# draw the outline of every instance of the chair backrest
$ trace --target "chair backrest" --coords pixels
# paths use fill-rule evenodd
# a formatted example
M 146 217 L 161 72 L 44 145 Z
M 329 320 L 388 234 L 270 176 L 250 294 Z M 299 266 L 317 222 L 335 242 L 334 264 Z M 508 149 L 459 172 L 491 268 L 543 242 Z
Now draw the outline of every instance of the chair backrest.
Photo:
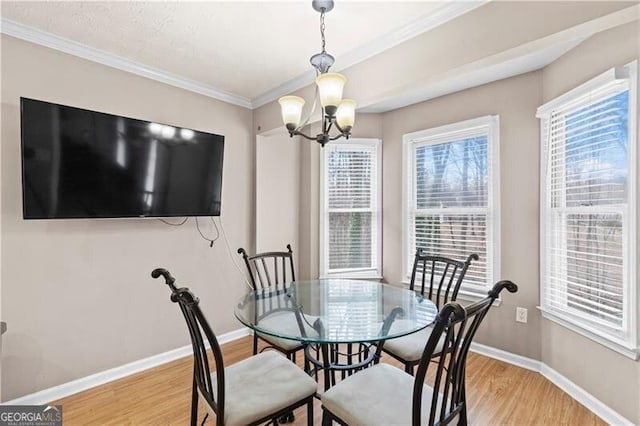
M 293 314 L 300 332 L 300 336 L 307 337 L 306 329 L 304 325 L 306 321 L 297 300 L 297 289 L 295 285 L 282 284 L 281 286 L 275 286 L 260 289 L 247 297 L 239 306 L 244 309 L 247 303 L 253 303 L 254 324 L 259 324 L 263 319 L 278 313 L 285 312 L 289 312 Z
M 410 284 L 410 290 L 415 291 L 416 278 L 420 275 L 420 294 L 427 297 L 434 302 L 439 310 L 441 300 L 445 303 L 456 300 L 461 285 L 472 260 L 478 261 L 479 257 L 476 253 L 469 255 L 465 261 L 461 261 L 439 256 L 428 255 L 422 249 L 418 248 L 415 255 Z M 424 293 L 428 290 L 428 294 Z
M 264 252 L 249 256 L 243 248 L 238 248 L 238 253 L 242 255 L 248 270 L 251 281 L 254 291 L 274 286 L 282 285 L 295 280 L 295 274 L 292 249 L 290 244 L 287 244 L 287 252 Z
M 436 318 L 434 328 L 426 345 L 415 376 L 413 399 L 412 424 L 416 426 L 422 424 L 421 418 L 428 413 L 422 413 L 422 398 L 424 381 L 430 366 L 436 365 L 436 371 L 433 377 L 433 394 L 429 417 L 429 425 L 439 424 L 446 425 L 460 415 L 466 415 L 465 380 L 466 361 L 471 342 L 480 324 L 489 310 L 492 304 L 504 288 L 514 294 L 518 288 L 513 282 L 504 280 L 496 283 L 486 298 L 468 306 L 464 307 L 455 302 L 450 302 L 443 306 Z M 442 337 L 445 337 L 441 355 L 433 362 L 432 358 Z
M 216 425 L 224 425 L 225 377 L 222 353 L 216 337 L 199 307 L 199 299 L 187 288 L 176 288 L 175 280 L 166 269 L 158 268 L 152 271 L 152 278 L 164 277 L 166 284 L 171 288 L 171 302 L 178 303 L 186 321 L 192 343 L 194 358 L 194 379 L 199 395 L 205 400 L 216 415 Z M 210 345 L 216 374 L 215 389 L 211 376 L 211 371 L 205 343 L 205 337 Z

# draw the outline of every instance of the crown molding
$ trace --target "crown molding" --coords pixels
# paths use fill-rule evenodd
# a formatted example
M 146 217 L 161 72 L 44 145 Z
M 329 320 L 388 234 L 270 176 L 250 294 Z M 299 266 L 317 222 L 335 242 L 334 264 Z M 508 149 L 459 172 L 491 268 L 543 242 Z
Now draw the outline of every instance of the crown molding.
M 251 101 L 247 98 L 192 80 L 101 50 L 89 46 L 84 44 L 43 31 L 17 22 L 2 18 L 0 22 L 0 32 L 7 35 L 56 50 L 91 61 L 167 84 L 179 88 L 206 96 L 228 103 L 247 108 L 252 108 Z
M 382 113 L 464 90 L 540 69 L 548 65 L 593 35 L 637 20 L 640 13 L 640 6 L 636 5 L 602 16 L 508 50 L 476 61 L 419 82 L 413 82 L 368 100 L 360 98 L 357 113 Z
M 398 29 L 361 46 L 337 58 L 336 65 L 331 70 L 337 72 L 350 67 L 432 29 L 473 10 L 489 2 L 491 0 L 474 0 L 470 1 L 448 2 L 429 13 Z M 252 108 L 257 108 L 275 100 L 284 95 L 289 94 L 310 84 L 315 79 L 315 73 L 312 69 L 301 75 L 258 96 L 251 101 Z
M 249 109 L 255 109 L 277 99 L 282 96 L 309 85 L 315 77 L 315 72 L 311 70 L 251 100 L 247 98 L 153 67 L 44 31 L 7 19 L 3 17 L 0 21 L 0 32 L 7 35 L 127 72 L 138 75 L 176 87 Z M 392 32 L 338 57 L 339 66 L 334 66 L 333 71 L 340 71 L 352 66 L 464 14 L 489 2 L 491 0 L 473 0 L 446 3 L 435 10 Z
M 446 74 L 435 76 L 419 84 L 413 84 L 396 91 L 390 92 L 379 98 L 368 102 L 364 100 L 360 102 L 362 106 L 356 112 L 369 113 L 382 113 L 483 85 L 541 69 L 552 62 L 584 41 L 587 37 L 582 37 L 531 50 L 527 49 L 514 49 L 507 55 L 501 54 L 468 64 L 454 70 L 449 70 Z

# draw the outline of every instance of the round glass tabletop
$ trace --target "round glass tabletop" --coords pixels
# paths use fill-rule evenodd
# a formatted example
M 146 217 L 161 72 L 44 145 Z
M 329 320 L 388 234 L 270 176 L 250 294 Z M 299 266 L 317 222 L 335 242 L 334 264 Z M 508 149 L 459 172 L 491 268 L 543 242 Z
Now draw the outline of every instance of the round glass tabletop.
M 321 279 L 323 280 L 299 281 L 250 293 L 241 299 L 235 309 L 235 315 L 245 325 L 259 332 L 281 338 L 316 343 L 341 343 L 374 342 L 402 336 L 415 332 L 431 324 L 437 314 L 437 309 L 434 303 L 410 290 L 369 281 L 338 279 Z

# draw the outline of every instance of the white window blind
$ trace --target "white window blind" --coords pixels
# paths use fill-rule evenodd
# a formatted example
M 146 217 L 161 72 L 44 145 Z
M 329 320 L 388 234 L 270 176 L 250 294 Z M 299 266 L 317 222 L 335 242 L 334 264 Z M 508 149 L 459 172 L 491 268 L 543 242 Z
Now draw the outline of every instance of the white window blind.
M 635 185 L 634 143 L 630 143 L 630 82 L 627 71 L 612 70 L 576 89 L 558 101 L 552 101 L 551 107 L 541 107 L 539 111 L 543 146 L 542 171 L 543 189 L 542 204 L 542 280 L 541 297 L 543 310 L 630 349 L 635 349 L 635 313 L 633 297 L 632 278 L 635 259 L 629 257 L 634 249 L 635 198 L 631 190 Z
M 498 207 L 498 172 L 497 168 L 498 138 L 498 117 L 484 117 L 450 125 L 405 135 L 405 221 L 404 266 L 405 278 L 410 277 L 416 248 L 422 248 L 427 254 L 443 256 L 457 260 L 464 260 L 472 253 L 478 254 L 480 259 L 472 264 L 467 272 L 460 292 L 476 296 L 485 296 L 497 273 L 499 256 L 498 251 L 499 234 Z
M 323 174 L 321 182 L 323 186 L 321 212 L 321 276 L 362 277 L 377 278 L 381 276 L 380 253 L 380 177 L 379 140 L 359 139 L 345 142 L 327 144 L 321 153 Z
M 374 335 L 379 332 L 381 326 L 383 309 L 380 296 L 381 288 L 364 282 L 354 282 L 350 280 L 334 280 L 329 284 L 323 286 L 324 290 L 323 296 L 326 302 L 321 305 L 323 309 L 322 316 L 327 319 L 324 324 L 326 337 L 333 338 L 339 335 L 348 337 L 355 340 L 360 336 Z

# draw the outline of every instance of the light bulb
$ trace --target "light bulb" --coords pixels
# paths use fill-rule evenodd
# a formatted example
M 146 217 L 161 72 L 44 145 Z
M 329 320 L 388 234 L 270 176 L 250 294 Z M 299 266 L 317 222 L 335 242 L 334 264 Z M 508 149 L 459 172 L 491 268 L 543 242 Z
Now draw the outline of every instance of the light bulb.
M 187 140 L 191 140 L 194 136 L 194 131 L 189 129 L 181 129 L 180 131 L 180 135 L 182 139 Z
M 161 133 L 163 138 L 172 138 L 175 134 L 176 130 L 174 127 L 166 125 L 165 125 L 161 127 L 163 128 L 162 129 Z
M 148 127 L 152 134 L 160 134 L 162 131 L 163 126 L 160 124 L 153 122 L 148 124 Z

